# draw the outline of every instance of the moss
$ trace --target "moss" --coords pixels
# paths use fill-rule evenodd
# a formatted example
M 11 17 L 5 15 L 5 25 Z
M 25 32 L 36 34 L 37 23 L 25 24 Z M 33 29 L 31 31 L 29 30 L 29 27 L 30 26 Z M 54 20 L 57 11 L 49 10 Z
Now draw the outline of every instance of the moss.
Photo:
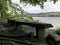
M 1 26 L 0 24 L 0 31 L 3 27 L 2 24 Z
M 57 34 L 60 35 L 60 28 L 57 28 L 56 31 Z

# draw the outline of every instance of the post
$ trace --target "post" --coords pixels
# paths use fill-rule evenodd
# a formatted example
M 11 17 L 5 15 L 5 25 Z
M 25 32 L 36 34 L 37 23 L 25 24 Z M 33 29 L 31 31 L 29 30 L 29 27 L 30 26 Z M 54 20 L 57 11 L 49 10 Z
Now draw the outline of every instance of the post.
M 44 41 L 45 35 L 45 30 L 46 32 L 45 28 L 42 28 L 36 27 L 36 36 L 38 40 L 43 41 Z

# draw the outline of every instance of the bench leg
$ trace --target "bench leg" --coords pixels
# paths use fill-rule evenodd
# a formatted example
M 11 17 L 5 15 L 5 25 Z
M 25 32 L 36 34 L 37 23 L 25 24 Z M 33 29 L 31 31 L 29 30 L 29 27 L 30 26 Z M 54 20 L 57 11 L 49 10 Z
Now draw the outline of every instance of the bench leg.
M 36 31 L 36 35 L 37 39 L 42 41 L 45 40 L 45 29 L 43 28 L 38 28 L 37 26 Z

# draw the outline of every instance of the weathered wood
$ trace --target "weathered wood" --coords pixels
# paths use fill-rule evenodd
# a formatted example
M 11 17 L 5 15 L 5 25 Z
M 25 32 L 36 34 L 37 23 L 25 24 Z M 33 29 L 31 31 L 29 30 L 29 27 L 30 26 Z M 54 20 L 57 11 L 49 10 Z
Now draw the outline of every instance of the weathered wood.
M 15 24 L 16 27 L 15 28 L 17 28 L 19 25 L 28 25 L 28 26 L 31 26 L 36 28 L 36 36 L 38 40 L 38 38 L 43 38 L 44 34 L 43 35 L 44 31 L 47 28 L 53 27 L 51 24 L 47 24 L 47 23 L 36 23 L 36 22 L 21 22 L 22 21 L 8 20 L 8 23 L 10 23 L 10 24 Z M 41 35 L 42 32 L 42 35 Z M 41 36 L 40 36 L 41 35 Z M 42 36 L 42 37 L 41 37 Z
M 37 28 L 36 29 L 36 36 L 38 40 L 43 41 L 44 41 L 45 37 L 45 32 L 46 34 L 45 29 L 46 28 L 39 28 L 41 29 Z
M 35 27 L 36 28 L 36 38 L 35 39 L 43 40 L 44 39 L 45 31 L 46 28 L 54 27 L 51 24 L 47 24 L 47 23 L 36 23 L 36 22 L 21 22 L 22 21 L 8 20 L 8 24 L 12 26 L 15 26 L 15 28 L 14 29 L 17 29 L 18 26 L 20 25 L 20 28 L 23 28 L 21 27 L 22 25 L 27 25 L 32 27 Z M 18 36 L 16 35 L 18 33 L 18 34 L 20 34 L 20 32 L 18 33 L 18 31 L 14 31 L 17 32 L 17 33 L 14 33 L 13 35 L 9 32 L 11 35 L 8 35 L 8 33 L 5 34 L 2 34 L 1 32 L 0 37 L 4 37 L 4 38 L 7 38 L 8 41 L 11 38 L 12 39 L 11 41 L 20 42 L 22 43 L 22 41 L 20 39 L 21 38 L 21 35 L 18 35 Z M 25 43 L 30 45 L 30 44 L 36 44 L 36 43 L 33 43 L 30 41 L 29 42 L 25 42 L 23 41 L 23 43 Z M 15 38 L 19 38 L 19 40 Z M 24 34 L 26 36 L 26 34 Z M 12 31 L 12 30 L 9 30 Z M 14 37 L 16 37 L 14 38 Z M 13 39 L 15 39 L 13 40 Z M 21 30 L 22 30 L 22 29 Z M 23 32 L 24 33 L 24 32 Z M 7 35 L 6 34 L 7 34 Z M 13 36 L 14 35 L 14 36 Z M 9 38 L 9 39 L 8 38 Z M 32 39 L 32 38 L 31 38 Z M 1 39 L 0 39 L 1 40 Z
M 36 27 L 45 28 L 47 28 L 54 27 L 50 24 L 44 23 L 40 23 L 36 22 L 38 23 L 34 22 L 24 22 L 12 20 L 8 20 L 8 23 L 12 24 L 16 24 L 16 26 L 21 25 L 26 25 Z

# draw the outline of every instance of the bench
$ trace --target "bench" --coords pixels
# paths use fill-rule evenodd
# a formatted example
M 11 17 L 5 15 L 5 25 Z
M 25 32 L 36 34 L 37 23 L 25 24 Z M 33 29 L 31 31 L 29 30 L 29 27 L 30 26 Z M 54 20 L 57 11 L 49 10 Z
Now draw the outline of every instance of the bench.
M 8 24 L 12 26 L 15 26 L 14 30 L 15 28 L 16 30 L 19 25 L 21 25 L 19 26 L 25 25 L 33 27 L 35 27 L 36 31 L 36 38 L 38 42 L 38 40 L 42 41 L 43 40 L 44 42 L 45 36 L 45 30 L 46 32 L 45 28 L 46 29 L 54 26 L 51 25 L 53 24 L 41 23 L 36 22 L 38 23 L 34 22 L 24 22 L 13 20 L 8 20 Z M 15 39 L 18 38 L 20 38 L 20 36 L 15 36 L 17 38 L 15 38 L 14 37 L 10 35 L 9 37 L 9 35 L 5 35 L 4 33 L 4 35 L 0 34 L 0 37 L 4 39 L 5 41 L 5 38 L 9 40 L 10 38 L 12 41 L 13 41 L 22 43 L 30 45 L 35 45 L 36 43 L 31 42 L 27 42 L 17 39 Z M 21 26 L 20 28 L 22 28 Z M 1 38 L 0 40 L 2 40 Z M 12 39 L 13 39 L 14 40 L 12 40 Z
M 43 35 L 44 32 L 42 31 L 46 31 L 44 30 L 46 29 L 54 26 L 52 24 L 42 23 L 30 22 L 24 22 L 12 20 L 8 20 L 8 22 L 11 26 L 13 24 L 14 25 L 15 23 L 15 29 L 20 25 L 28 25 L 29 26 L 37 28 L 36 29 L 36 35 L 37 39 L 42 38 L 43 38 L 44 33 Z M 41 34 L 42 33 L 42 36 Z

